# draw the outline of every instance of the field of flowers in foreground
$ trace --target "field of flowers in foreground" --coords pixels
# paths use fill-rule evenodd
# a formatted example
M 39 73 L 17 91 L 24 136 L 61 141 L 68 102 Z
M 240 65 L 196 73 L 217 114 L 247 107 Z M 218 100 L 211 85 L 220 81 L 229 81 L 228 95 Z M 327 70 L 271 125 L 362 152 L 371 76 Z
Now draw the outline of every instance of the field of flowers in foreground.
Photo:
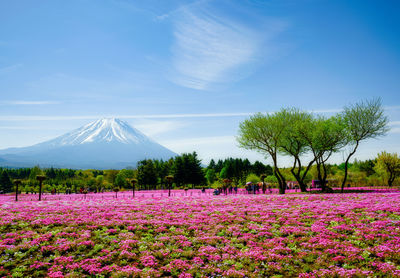
M 67 200 L 0 203 L 0 276 L 25 277 L 153 277 L 162 276 L 185 277 L 297 277 L 400 277 L 400 193 L 364 193 L 366 194 L 296 195 L 279 196 L 275 195 L 202 196 L 161 198 Z

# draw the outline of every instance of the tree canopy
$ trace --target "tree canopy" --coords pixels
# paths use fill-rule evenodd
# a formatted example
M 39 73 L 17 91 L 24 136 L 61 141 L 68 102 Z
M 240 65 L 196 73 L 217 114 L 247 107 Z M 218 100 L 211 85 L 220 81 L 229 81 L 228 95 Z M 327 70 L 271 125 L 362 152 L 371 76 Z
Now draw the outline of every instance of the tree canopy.
M 345 128 L 344 130 L 346 135 L 347 143 L 350 149 L 345 162 L 345 166 L 344 170 L 345 172 L 342 184 L 342 193 L 347 179 L 348 163 L 357 150 L 361 141 L 368 139 L 375 138 L 385 135 L 388 131 L 388 119 L 384 112 L 380 98 L 374 99 L 360 102 L 352 105 L 346 106 L 341 114 Z
M 284 195 L 286 187 L 286 181 L 278 166 L 278 151 L 279 151 L 284 138 L 287 133 L 286 130 L 285 113 L 281 113 L 267 114 L 257 113 L 241 123 L 239 127 L 239 133 L 237 140 L 240 146 L 246 149 L 257 151 L 264 155 L 269 155 L 272 159 L 274 166 L 274 172 L 279 184 L 279 192 Z
M 397 153 L 388 153 L 384 151 L 380 153 L 379 153 L 377 157 L 377 162 L 376 167 L 377 169 L 385 172 L 386 173 L 388 186 L 392 186 L 395 179 L 400 176 L 400 158 Z
M 7 170 L 2 170 L 0 173 L 0 192 L 5 193 L 12 192 L 12 188 L 13 184 L 8 174 Z
M 266 114 L 258 113 L 240 123 L 237 140 L 242 148 L 256 151 L 272 159 L 274 167 L 274 172 L 280 187 L 280 193 L 284 195 L 286 184 L 285 174 L 279 169 L 278 164 L 279 155 L 285 155 L 294 159 L 290 172 L 298 182 L 302 191 L 306 191 L 306 177 L 311 167 L 315 162 L 318 176 L 324 190 L 327 177 L 326 163 L 333 154 L 348 146 L 350 151 L 344 164 L 344 173 L 342 185 L 342 191 L 346 181 L 349 161 L 356 151 L 361 141 L 385 135 L 388 131 L 387 126 L 388 120 L 384 113 L 380 99 L 374 99 L 370 101 L 364 101 L 344 108 L 343 112 L 328 118 L 294 108 L 284 108 L 277 112 Z M 311 158 L 305 164 L 303 160 L 307 154 L 311 154 Z M 229 175 L 228 168 L 222 173 Z

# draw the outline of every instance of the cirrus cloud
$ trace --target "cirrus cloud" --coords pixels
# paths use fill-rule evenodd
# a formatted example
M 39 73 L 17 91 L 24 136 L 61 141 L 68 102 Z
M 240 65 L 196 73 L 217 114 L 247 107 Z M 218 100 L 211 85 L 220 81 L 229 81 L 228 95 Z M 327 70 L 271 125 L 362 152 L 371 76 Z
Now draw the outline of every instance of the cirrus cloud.
M 283 22 L 272 19 L 268 27 L 261 30 L 252 29 L 241 23 L 213 13 L 199 9 L 183 8 L 175 18 L 174 30 L 173 61 L 174 72 L 171 78 L 173 82 L 184 87 L 201 90 L 207 90 L 211 85 L 235 81 L 246 75 L 245 70 L 238 72 L 242 67 L 254 64 L 257 60 L 257 55 L 261 49 L 266 49 L 264 42 L 283 30 L 286 26 Z M 268 55 L 263 52 L 263 56 Z

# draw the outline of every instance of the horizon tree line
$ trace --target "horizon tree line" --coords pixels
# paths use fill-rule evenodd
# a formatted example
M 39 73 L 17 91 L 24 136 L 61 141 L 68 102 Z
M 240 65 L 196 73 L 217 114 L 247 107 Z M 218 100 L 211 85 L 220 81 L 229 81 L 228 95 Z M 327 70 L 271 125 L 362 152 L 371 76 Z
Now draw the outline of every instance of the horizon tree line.
M 118 190 L 131 189 L 132 185 L 132 179 L 138 180 L 136 189 L 142 190 L 159 189 L 167 189 L 168 183 L 166 176 L 173 176 L 175 170 L 173 160 L 164 161 L 158 160 L 144 160 L 140 165 L 144 168 L 113 170 L 82 170 L 49 168 L 41 169 L 37 166 L 30 168 L 0 168 L 0 192 L 15 192 L 13 181 L 20 180 L 21 184 L 19 190 L 25 192 L 34 192 L 38 187 L 37 175 L 46 175 L 44 186 L 45 191 L 50 192 L 54 189 L 58 192 L 78 192 L 81 187 L 89 188 L 90 191 L 99 192 L 103 189 L 110 190 L 118 188 Z M 200 186 L 217 187 L 222 185 L 224 179 L 230 179 L 234 185 L 244 185 L 247 181 L 256 182 L 261 181 L 264 174 L 266 183 L 279 184 L 273 172 L 273 168 L 258 161 L 252 163 L 247 159 L 233 158 L 216 161 L 212 159 L 206 167 L 201 165 L 201 172 L 204 178 L 201 183 L 191 182 L 183 180 L 180 184 L 174 183 L 175 188 L 184 188 Z M 400 174 L 400 159 L 397 153 L 380 152 L 376 158 L 363 161 L 356 160 L 348 165 L 349 173 L 348 178 L 353 185 L 364 186 L 381 185 L 386 184 L 392 187 Z M 345 163 L 337 164 L 325 164 L 325 172 L 330 180 L 341 180 L 344 176 Z M 312 179 L 318 179 L 317 165 L 312 165 L 304 178 L 304 182 L 309 185 Z M 295 180 L 290 167 L 280 169 L 287 182 Z M 147 179 L 153 180 L 150 183 Z

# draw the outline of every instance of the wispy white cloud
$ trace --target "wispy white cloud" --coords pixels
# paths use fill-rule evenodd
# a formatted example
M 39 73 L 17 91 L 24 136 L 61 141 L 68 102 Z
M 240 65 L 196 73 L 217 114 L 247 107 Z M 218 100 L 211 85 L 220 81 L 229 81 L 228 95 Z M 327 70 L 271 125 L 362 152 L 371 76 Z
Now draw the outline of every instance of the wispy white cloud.
M 254 115 L 255 112 L 234 112 L 232 113 L 196 113 L 174 114 L 162 114 L 122 115 L 115 114 L 107 115 L 91 115 L 69 116 L 58 116 L 52 115 L 44 116 L 26 115 L 22 116 L 18 115 L 6 115 L 0 116 L 0 120 L 19 121 L 33 120 L 34 121 L 46 121 L 69 120 L 79 120 L 105 118 L 138 119 L 159 119 L 182 118 L 202 118 L 225 117 L 244 117 Z M 21 100 L 17 101 L 0 101 L 0 105 L 53 105 L 60 104 L 63 102 L 55 101 L 26 101 Z M 309 113 L 324 114 L 339 113 L 344 110 L 338 108 L 336 109 L 328 109 L 308 110 Z M 400 107 L 384 107 L 385 110 L 400 110 Z M 388 125 L 399 125 L 400 121 L 391 121 Z M 266 113 L 270 114 L 277 111 L 259 111 L 262 113 Z
M 131 118 L 131 119 L 138 118 L 149 118 L 147 119 L 154 118 L 203 118 L 224 117 L 239 117 L 252 115 L 254 113 L 244 112 L 242 113 L 213 113 L 183 114 L 165 114 L 145 115 L 122 115 L 119 117 L 128 119 Z
M 173 9 L 156 16 L 153 18 L 157 21 L 162 21 L 171 17 L 172 16 L 173 16 L 185 9 L 194 8 L 192 7 L 198 6 L 204 3 L 206 3 L 210 0 L 196 0 L 194 1 L 180 5 L 177 7 Z
M 309 110 L 308 112 L 319 114 L 332 113 L 339 113 L 344 110 L 342 109 L 319 109 L 315 110 Z
M 191 147 L 198 145 L 220 144 L 230 143 L 235 142 L 235 137 L 233 136 L 213 136 L 209 137 L 202 137 L 192 138 L 176 139 L 168 141 L 162 141 L 162 144 L 169 146 L 171 146 L 176 149 L 177 148 L 184 148 L 188 146 Z
M 186 118 L 208 118 L 231 117 L 247 117 L 255 114 L 253 112 L 234 112 L 230 113 L 197 113 L 175 114 L 145 114 L 139 115 L 119 114 L 97 115 L 60 116 L 50 115 L 46 116 L 24 115 L 4 115 L 0 116 L 0 121 L 47 121 L 80 120 L 87 120 L 103 118 L 137 119 L 163 119 Z M 321 109 L 319 110 L 310 110 L 309 112 L 325 114 L 323 113 L 336 113 L 342 111 L 341 109 Z M 388 125 L 398 125 L 400 122 L 398 121 L 391 121 Z M 265 113 L 272 113 L 276 111 L 259 111 Z M 396 110 L 400 110 L 399 106 Z M 385 106 L 384 108 L 386 111 L 387 109 Z M 390 109 L 393 110 L 392 106 Z
M 180 121 L 152 121 L 146 120 L 141 122 L 134 125 L 134 126 L 148 136 L 153 137 L 158 135 L 176 130 L 184 127 L 188 124 Z
M 389 133 L 394 134 L 400 134 L 400 121 L 390 121 L 389 124 L 388 124 L 390 128 Z
M 23 66 L 22 64 L 18 63 L 19 64 L 15 64 L 3 67 L 0 67 L 0 74 L 4 74 L 12 72 L 17 70 Z
M 37 131 L 50 130 L 52 131 L 57 130 L 62 130 L 67 131 L 69 130 L 64 127 L 57 127 L 51 126 L 53 127 L 34 126 L 0 126 L 0 130 L 39 130 Z
M 30 101 L 19 100 L 15 101 L 4 101 L 0 102 L 0 104 L 11 105 L 45 105 L 60 104 L 60 102 L 56 101 Z
M 6 115 L 0 116 L 0 121 L 51 121 L 74 120 L 87 120 L 103 118 L 109 118 L 132 119 L 159 119 L 182 118 L 201 118 L 224 117 L 240 117 L 252 115 L 253 113 L 243 112 L 245 113 L 221 113 L 187 114 L 160 114 L 138 115 L 91 115 L 69 116 L 53 116 L 15 115 Z
M 396 134 L 400 134 L 400 127 L 393 127 L 395 128 L 391 128 L 389 132 L 389 133 Z
M 234 71 L 240 67 L 255 61 L 256 54 L 260 50 L 263 40 L 274 32 L 282 30 L 282 25 L 264 31 L 251 29 L 242 24 L 221 16 L 207 12 L 197 7 L 197 9 L 184 8 L 180 10 L 179 14 L 175 16 L 175 24 L 174 35 L 175 41 L 173 47 L 173 59 L 174 73 L 171 80 L 179 85 L 190 88 L 202 90 L 207 89 L 213 84 L 234 81 L 233 79 L 241 78 L 244 74 L 235 76 Z
M 341 108 L 333 108 L 331 109 L 322 109 L 310 110 L 307 112 L 315 113 L 319 114 L 319 113 L 323 114 L 328 113 L 339 113 L 343 111 L 343 109 Z M 382 108 L 386 111 L 390 111 L 389 112 L 394 110 L 396 111 L 400 110 L 400 106 L 385 106 Z M 397 123 L 395 122 L 390 122 L 393 123 Z
M 385 106 L 385 108 L 384 106 L 385 110 L 400 110 L 400 106 Z

